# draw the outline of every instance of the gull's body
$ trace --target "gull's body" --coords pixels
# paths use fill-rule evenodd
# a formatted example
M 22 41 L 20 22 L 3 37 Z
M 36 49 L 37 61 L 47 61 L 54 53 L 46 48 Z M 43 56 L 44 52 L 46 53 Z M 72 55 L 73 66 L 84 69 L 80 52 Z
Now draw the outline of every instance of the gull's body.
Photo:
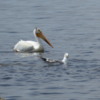
M 20 40 L 14 47 L 14 51 L 19 52 L 43 52 L 44 50 L 44 48 L 42 44 L 41 43 L 40 38 L 47 42 L 51 47 L 53 47 L 49 41 L 43 34 L 41 30 L 36 28 L 36 30 L 35 28 L 33 32 L 36 40 L 37 41 L 28 41 Z
M 69 56 L 69 54 L 67 53 L 65 53 L 63 59 L 61 60 L 55 60 L 47 58 L 40 56 L 41 59 L 46 62 L 50 63 L 54 63 L 65 64 L 67 63 L 67 59 Z

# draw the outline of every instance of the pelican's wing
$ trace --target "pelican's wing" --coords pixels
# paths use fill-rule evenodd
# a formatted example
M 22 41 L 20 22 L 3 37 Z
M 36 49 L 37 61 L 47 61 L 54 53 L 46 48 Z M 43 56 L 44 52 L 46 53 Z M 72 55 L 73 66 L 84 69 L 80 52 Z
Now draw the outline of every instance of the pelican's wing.
M 20 40 L 14 47 L 14 51 L 21 52 L 32 52 L 33 50 L 34 49 L 32 44 L 27 42 L 27 41 Z

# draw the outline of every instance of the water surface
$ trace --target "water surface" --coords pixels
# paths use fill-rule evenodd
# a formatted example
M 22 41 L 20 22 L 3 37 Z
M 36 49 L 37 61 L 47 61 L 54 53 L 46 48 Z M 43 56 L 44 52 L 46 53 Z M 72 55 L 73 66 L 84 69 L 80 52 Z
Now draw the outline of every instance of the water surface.
M 0 0 L 0 58 L 0 96 L 8 100 L 66 100 L 100 100 L 100 49 L 100 9 L 100 0 L 49 0 L 51 1 L 39 0 Z M 23 54 L 15 53 L 13 51 L 13 47 L 19 39 L 30 40 L 34 40 L 33 31 L 34 27 L 39 27 L 49 39 L 54 46 L 54 48 L 49 47 L 44 41 L 43 44 L 46 49 L 44 56 L 54 59 L 62 59 L 65 52 L 68 52 L 70 57 L 69 57 L 67 66 L 61 65 L 54 65 L 43 62 L 39 57 L 33 54 L 21 53 Z

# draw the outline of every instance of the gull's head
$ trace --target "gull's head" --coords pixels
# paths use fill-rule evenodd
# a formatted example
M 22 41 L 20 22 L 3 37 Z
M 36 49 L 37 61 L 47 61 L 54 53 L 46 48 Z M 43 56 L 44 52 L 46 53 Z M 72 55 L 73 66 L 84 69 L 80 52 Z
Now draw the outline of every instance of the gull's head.
M 65 58 L 68 58 L 69 56 L 68 52 L 67 54 L 66 52 L 64 55 Z
M 40 29 L 36 28 L 34 30 L 34 34 L 39 38 L 43 39 L 47 44 L 48 42 L 48 46 L 49 45 L 53 48 L 52 44 L 50 42 L 43 33 Z
M 67 58 L 70 56 L 68 55 L 70 54 L 66 53 L 65 52 L 64 57 L 62 60 L 62 61 L 65 65 L 67 62 Z

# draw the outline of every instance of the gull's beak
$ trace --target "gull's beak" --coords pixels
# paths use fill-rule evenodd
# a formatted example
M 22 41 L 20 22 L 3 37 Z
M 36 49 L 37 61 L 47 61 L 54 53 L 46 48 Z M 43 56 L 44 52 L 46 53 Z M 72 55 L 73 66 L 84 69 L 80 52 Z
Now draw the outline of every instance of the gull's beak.
M 42 31 L 38 29 L 38 33 L 36 33 L 37 37 L 41 38 L 42 39 L 46 42 L 49 44 L 47 45 L 50 45 L 53 49 L 53 47 L 49 40 L 43 35 Z

